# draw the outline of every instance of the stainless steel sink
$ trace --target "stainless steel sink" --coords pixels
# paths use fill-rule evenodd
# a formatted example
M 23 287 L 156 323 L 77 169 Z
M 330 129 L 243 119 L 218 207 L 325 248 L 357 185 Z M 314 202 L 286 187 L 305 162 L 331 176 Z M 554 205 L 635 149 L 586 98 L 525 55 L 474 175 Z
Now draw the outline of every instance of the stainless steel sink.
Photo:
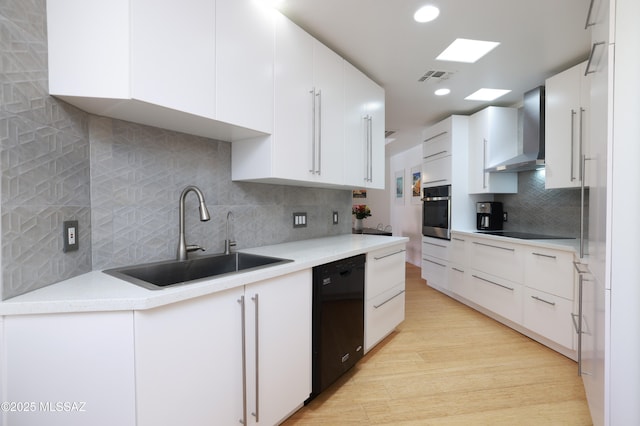
M 182 261 L 175 260 L 151 263 L 104 270 L 105 273 L 151 290 L 155 290 L 170 286 L 182 284 L 202 279 L 263 268 L 289 262 L 293 260 L 266 256 L 243 253 L 232 253 L 201 257 Z

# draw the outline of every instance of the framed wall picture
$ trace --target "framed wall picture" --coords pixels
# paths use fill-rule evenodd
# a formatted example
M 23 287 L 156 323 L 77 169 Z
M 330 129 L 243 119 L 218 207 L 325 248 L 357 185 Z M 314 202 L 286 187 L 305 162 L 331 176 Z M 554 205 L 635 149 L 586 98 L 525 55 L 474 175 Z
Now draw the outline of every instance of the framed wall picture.
M 400 170 L 395 172 L 395 200 L 397 204 L 404 204 L 404 170 Z
M 367 194 L 367 190 L 365 189 L 359 189 L 357 190 L 353 190 L 353 195 L 351 196 L 355 199 L 365 199 Z
M 421 204 L 421 179 L 422 175 L 421 170 L 421 166 L 418 166 L 411 168 L 411 199 L 413 204 Z

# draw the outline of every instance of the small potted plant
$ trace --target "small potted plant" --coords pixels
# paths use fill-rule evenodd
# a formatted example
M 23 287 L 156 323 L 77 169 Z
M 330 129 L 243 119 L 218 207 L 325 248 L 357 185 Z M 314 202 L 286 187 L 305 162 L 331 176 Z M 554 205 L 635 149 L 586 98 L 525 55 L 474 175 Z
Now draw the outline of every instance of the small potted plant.
M 371 212 L 370 208 L 366 205 L 353 205 L 352 210 L 352 214 L 355 215 L 355 220 L 354 229 L 357 231 L 362 231 L 363 227 L 362 219 L 371 216 Z

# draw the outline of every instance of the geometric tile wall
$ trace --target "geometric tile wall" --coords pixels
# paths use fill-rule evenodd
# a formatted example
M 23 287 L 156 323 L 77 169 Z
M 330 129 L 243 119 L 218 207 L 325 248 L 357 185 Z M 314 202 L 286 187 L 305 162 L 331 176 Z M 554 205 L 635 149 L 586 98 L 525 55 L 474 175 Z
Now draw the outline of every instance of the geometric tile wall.
M 195 185 L 203 191 L 211 217 L 209 222 L 199 222 L 196 194 L 187 194 L 185 216 L 187 243 L 204 246 L 208 250 L 194 255 L 223 252 L 226 227 L 226 215 L 230 212 L 230 238 L 236 241 L 238 249 L 316 237 L 348 233 L 351 229 L 351 191 L 237 182 L 231 182 L 231 143 L 224 142 L 108 118 L 89 116 L 91 155 L 91 205 L 93 270 L 175 258 L 178 240 L 178 210 L 180 194 L 186 186 Z M 293 211 L 307 211 L 308 227 L 294 229 L 292 225 Z M 338 210 L 342 219 L 338 225 L 331 224 L 332 210 Z
M 226 212 L 232 211 L 231 235 L 240 248 L 351 232 L 351 191 L 329 190 L 231 182 L 231 147 L 228 143 L 90 115 L 47 95 L 46 0 L 0 2 L 0 201 L 1 275 L 0 298 L 5 299 L 93 270 L 134 263 L 174 258 L 178 235 L 178 199 L 183 187 L 194 184 L 203 189 L 211 215 L 211 222 L 198 222 L 193 193 L 187 197 L 186 221 L 188 242 L 203 245 L 209 254 L 223 251 Z M 62 221 L 79 220 L 79 251 L 62 253 Z M 308 212 L 308 228 L 292 229 L 291 214 L 299 210 Z M 339 210 L 340 225 L 330 224 L 332 210 Z
M 89 151 L 86 114 L 47 96 L 47 74 L 45 0 L 0 2 L 0 153 L 1 185 L 0 194 L 2 277 L 1 297 L 5 299 L 49 284 L 91 270 Z M 80 236 L 79 251 L 67 254 L 62 253 L 62 220 L 75 219 L 79 221 Z
M 520 231 L 578 238 L 580 234 L 580 213 L 581 193 L 579 188 L 563 189 L 545 189 L 544 172 L 530 171 L 518 173 L 518 194 L 505 194 L 495 195 L 495 200 L 503 202 L 503 208 L 508 214 L 508 220 L 504 225 L 504 230 Z M 588 206 L 589 199 L 588 194 L 588 189 L 585 189 L 585 206 Z M 588 215 L 585 215 L 585 235 L 588 228 Z

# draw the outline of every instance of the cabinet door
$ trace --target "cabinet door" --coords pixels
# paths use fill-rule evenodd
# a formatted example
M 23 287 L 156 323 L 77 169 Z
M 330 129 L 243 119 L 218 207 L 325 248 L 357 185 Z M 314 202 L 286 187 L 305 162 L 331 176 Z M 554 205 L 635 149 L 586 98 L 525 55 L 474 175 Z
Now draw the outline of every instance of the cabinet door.
M 345 180 L 346 184 L 359 187 L 374 188 L 384 188 L 384 127 L 385 123 L 384 90 L 377 85 L 352 65 L 345 61 L 345 155 L 346 161 Z
M 312 271 L 309 269 L 246 286 L 245 293 L 246 315 L 247 381 L 247 419 L 249 424 L 277 424 L 305 401 L 311 393 L 311 329 L 312 297 Z M 235 424 L 235 422 L 224 423 L 218 419 L 213 424 Z
M 452 157 L 451 155 L 434 159 L 430 161 L 423 161 L 422 170 L 423 175 L 422 182 L 423 187 L 444 185 L 451 184 L 452 178 Z
M 589 142 L 589 80 L 584 76 L 586 61 L 573 67 L 546 80 L 545 99 L 545 185 L 546 189 L 555 188 L 580 187 L 583 175 L 581 155 L 588 155 Z
M 146 102 L 208 118 L 215 118 L 215 53 L 215 2 L 204 0 L 136 0 L 131 2 L 132 90 L 132 98 Z
M 216 38 L 216 70 L 215 74 L 216 88 L 216 112 L 217 120 L 268 133 L 273 132 L 273 79 L 275 16 L 272 9 L 252 0 L 215 0 L 216 20 L 215 24 Z
M 242 417 L 242 334 L 241 305 L 237 302 L 243 294 L 243 288 L 230 290 L 153 309 L 135 312 L 135 329 L 137 426 L 168 424 L 237 424 Z
M 315 159 L 315 171 L 312 175 L 315 180 L 327 183 L 342 184 L 344 180 L 345 167 L 344 144 L 344 74 L 343 59 L 334 52 L 316 40 L 314 40 L 313 47 L 313 86 L 315 90 L 315 141 L 312 147 L 316 150 Z
M 28 407 L 30 411 L 9 411 L 4 413 L 6 425 L 40 425 L 44 426 L 91 425 L 135 425 L 135 396 L 133 336 L 133 314 L 129 312 L 103 312 L 99 313 L 83 313 L 7 316 L 4 320 L 4 340 L 3 379 L 5 384 L 3 401 L 28 404 L 32 402 L 37 405 Z M 57 402 L 69 403 L 68 410 L 58 408 Z
M 488 107 L 470 116 L 469 124 L 469 193 L 473 194 L 482 193 L 517 193 L 517 173 L 487 173 L 483 171 L 488 167 L 516 155 L 517 151 L 517 111 L 513 108 Z
M 387 290 L 371 300 L 365 301 L 365 313 L 366 323 L 364 337 L 364 351 L 367 352 L 388 335 L 404 320 L 405 314 L 405 284 L 403 282 Z
M 282 15 L 277 15 L 276 22 L 274 83 L 275 91 L 274 105 L 273 164 L 274 174 L 279 177 L 304 181 L 309 179 L 314 175 L 309 171 L 313 169 L 313 133 L 312 124 L 315 99 L 313 91 L 313 38 L 302 29 Z

